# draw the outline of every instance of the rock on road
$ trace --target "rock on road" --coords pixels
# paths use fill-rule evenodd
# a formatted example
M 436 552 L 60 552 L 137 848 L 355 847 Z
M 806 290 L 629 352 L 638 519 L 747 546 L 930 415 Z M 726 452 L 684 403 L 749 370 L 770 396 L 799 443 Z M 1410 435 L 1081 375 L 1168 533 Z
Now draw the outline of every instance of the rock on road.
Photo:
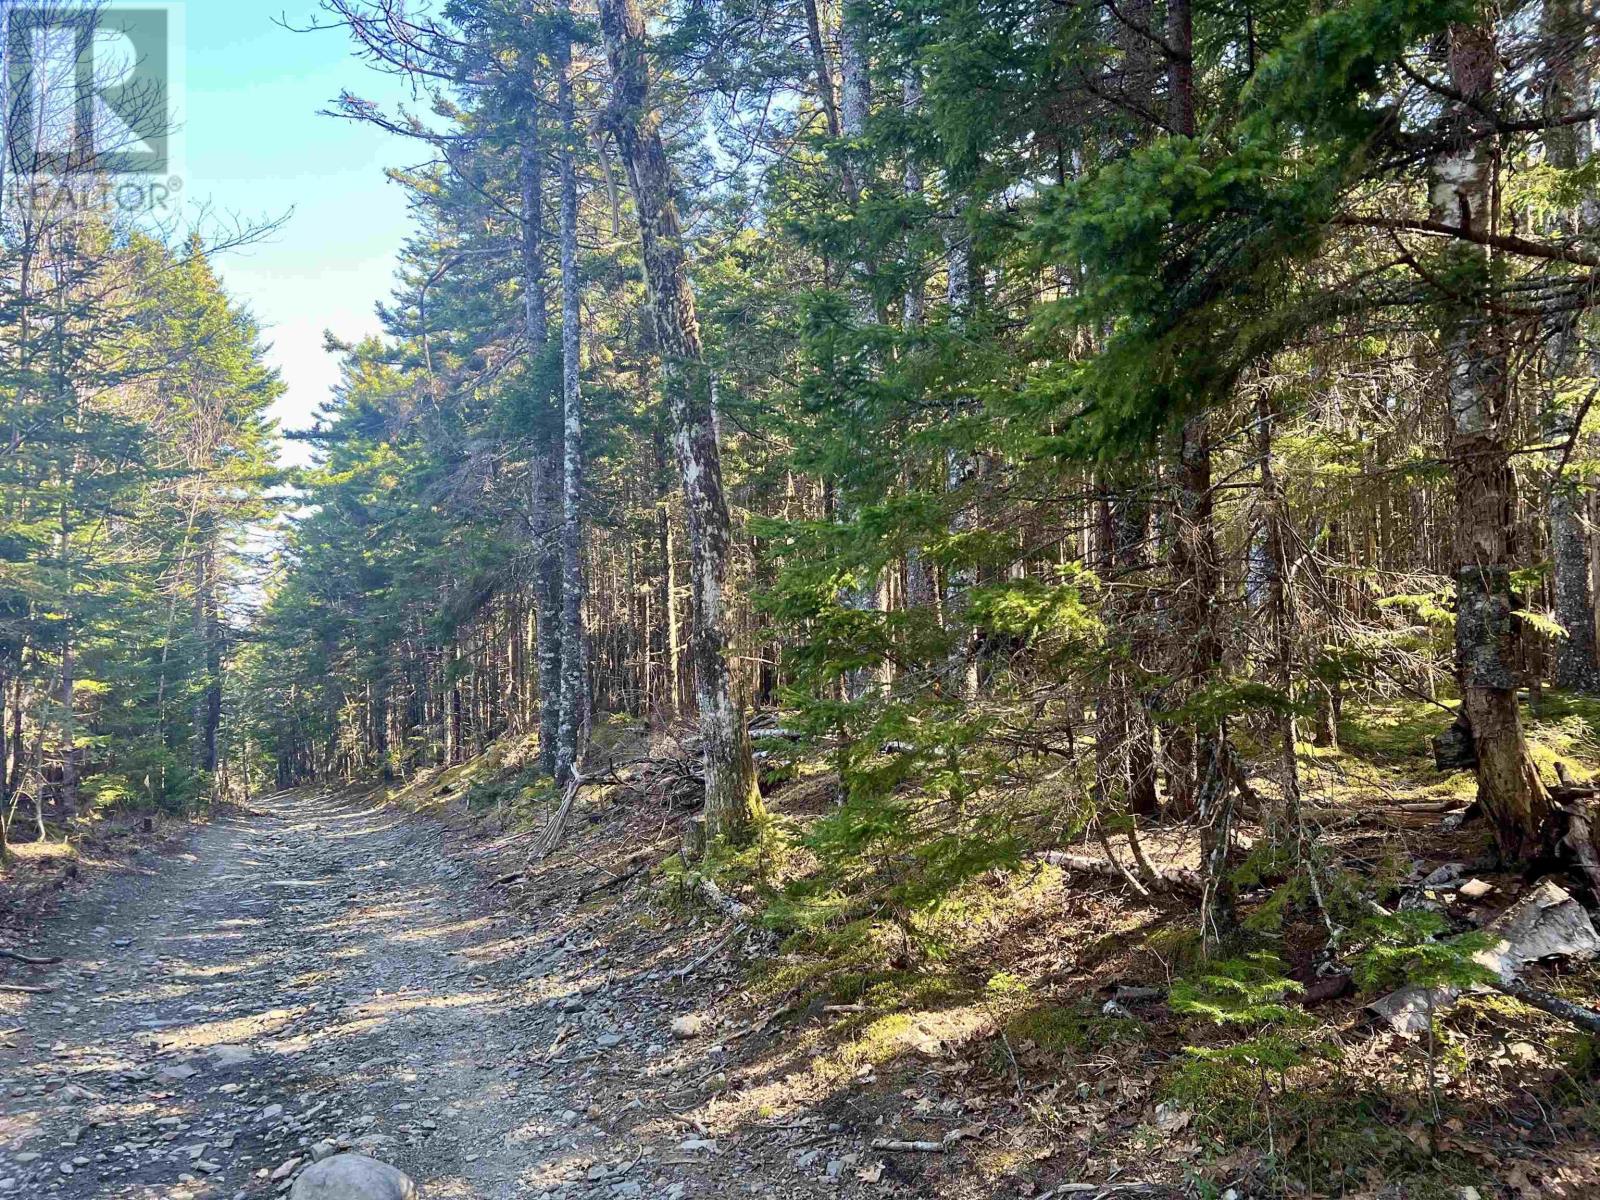
M 548 963 L 575 949 L 564 933 L 529 928 L 480 899 L 469 869 L 449 857 L 437 826 L 356 800 L 302 794 L 261 800 L 251 812 L 230 812 L 197 831 L 185 852 L 149 872 L 106 879 L 48 924 L 48 947 L 66 962 L 37 975 L 48 995 L 0 994 L 0 1197 L 118 1197 L 175 1200 L 280 1196 L 303 1166 L 346 1147 L 395 1164 L 415 1178 L 427 1198 L 688 1196 L 701 1192 L 694 1178 L 654 1164 L 656 1152 L 631 1134 L 609 1132 L 583 1098 L 583 1075 L 643 1073 L 641 1039 L 664 1035 L 670 1013 L 612 1012 L 591 985 L 555 980 Z M 592 1049 L 587 1069 L 552 1064 L 552 1038 L 574 1035 Z M 605 1030 L 630 1029 L 628 1038 L 582 1026 L 569 1014 L 586 1008 Z

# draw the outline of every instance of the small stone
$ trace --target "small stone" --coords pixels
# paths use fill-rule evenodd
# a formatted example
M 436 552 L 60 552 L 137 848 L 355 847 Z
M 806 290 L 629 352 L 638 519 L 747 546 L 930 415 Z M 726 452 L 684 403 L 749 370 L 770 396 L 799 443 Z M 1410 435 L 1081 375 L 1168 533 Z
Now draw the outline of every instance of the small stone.
M 190 1065 L 180 1063 L 162 1067 L 156 1071 L 156 1077 L 159 1081 L 172 1083 L 184 1081 L 198 1074 L 198 1070 Z
M 313 1162 L 320 1162 L 334 1155 L 337 1149 L 334 1143 L 328 1140 L 321 1140 L 311 1146 L 309 1153 Z
M 1488 896 L 1495 890 L 1494 885 L 1480 879 L 1474 878 L 1462 884 L 1458 890 L 1458 894 L 1469 900 L 1476 901 Z
M 273 1183 L 288 1178 L 304 1160 L 299 1156 L 288 1159 L 271 1172 L 270 1179 Z
M 671 1023 L 670 1030 L 673 1036 L 681 1040 L 687 1040 L 700 1036 L 704 1031 L 706 1023 L 705 1017 L 700 1014 L 687 1014 L 674 1018 Z
M 603 1048 L 613 1048 L 622 1043 L 623 1039 L 621 1035 L 613 1032 L 609 1032 L 599 1035 L 596 1039 L 597 1044 Z
M 1422 889 L 1450 887 L 1459 879 L 1465 869 L 1462 863 L 1447 863 L 1430 872 L 1417 886 Z
M 263 1122 L 276 1120 L 282 1116 L 285 1110 L 282 1104 L 275 1103 L 268 1105 L 260 1111 L 258 1119 Z
M 211 1053 L 214 1063 L 221 1068 L 228 1068 L 241 1065 L 250 1061 L 254 1056 L 254 1052 L 247 1046 L 232 1044 L 221 1044 L 212 1048 Z

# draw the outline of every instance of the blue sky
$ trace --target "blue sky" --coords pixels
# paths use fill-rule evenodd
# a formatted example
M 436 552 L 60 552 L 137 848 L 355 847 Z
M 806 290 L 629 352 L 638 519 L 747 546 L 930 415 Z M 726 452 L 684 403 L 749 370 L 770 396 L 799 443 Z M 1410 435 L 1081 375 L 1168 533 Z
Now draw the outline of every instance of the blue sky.
M 277 17 L 305 26 L 316 13 L 315 0 L 192 0 L 184 7 L 183 98 L 179 100 L 185 190 L 190 200 L 251 220 L 293 215 L 269 240 L 221 258 L 217 265 L 232 295 L 256 313 L 288 390 L 275 413 L 284 428 L 304 427 L 337 376 L 337 362 L 321 348 L 325 328 L 348 340 L 378 330 L 373 306 L 388 297 L 396 253 L 409 228 L 404 193 L 384 177 L 384 168 L 419 161 L 423 150 L 376 129 L 318 115 L 343 88 L 390 105 L 405 96 L 397 81 L 379 74 L 353 57 L 343 32 L 293 33 L 273 23 Z M 304 446 L 286 445 L 285 461 L 305 462 Z

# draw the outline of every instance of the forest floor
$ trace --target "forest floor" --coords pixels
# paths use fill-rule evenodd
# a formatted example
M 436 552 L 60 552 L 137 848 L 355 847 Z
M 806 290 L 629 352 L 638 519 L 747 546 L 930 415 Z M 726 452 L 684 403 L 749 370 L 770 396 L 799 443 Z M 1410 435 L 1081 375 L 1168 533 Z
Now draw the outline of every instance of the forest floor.
M 53 893 L 58 910 L 5 940 L 61 963 L 39 968 L 0 962 L 0 1195 L 184 1199 L 279 1196 L 313 1157 L 350 1147 L 402 1166 L 433 1200 L 731 1197 L 1204 1197 L 1335 1196 L 1422 1200 L 1600 1196 L 1598 1043 L 1500 997 L 1471 998 L 1441 1020 L 1435 1120 L 1422 1040 L 1377 1028 L 1347 987 L 1307 1008 L 1307 1061 L 1276 1081 L 1230 1057 L 1237 1040 L 1206 1035 L 1160 999 L 1184 966 L 1191 912 L 1052 868 L 981 879 L 952 911 L 948 953 L 919 961 L 874 947 L 807 950 L 703 907 L 659 869 L 676 848 L 681 814 L 668 804 L 586 800 L 558 855 L 528 860 L 539 813 L 516 811 L 517 771 L 495 753 L 387 796 L 377 789 L 271 796 L 122 857 L 103 854 Z M 1416 733 L 1399 714 L 1355 729 L 1327 784 L 1329 845 L 1371 877 L 1420 878 L 1445 861 L 1472 862 L 1482 833 L 1441 833 L 1437 812 L 1376 811 L 1369 776 L 1392 803 L 1446 794 L 1421 768 Z M 1472 925 L 1513 903 L 1528 881 L 1475 864 L 1479 898 L 1391 883 Z M 1540 983 L 1581 999 L 1600 994 L 1600 968 L 1564 963 L 1540 973 Z M 801 823 L 829 789 L 814 778 L 776 791 L 783 818 Z M 1289 925 L 1281 941 L 1293 961 L 1308 929 Z

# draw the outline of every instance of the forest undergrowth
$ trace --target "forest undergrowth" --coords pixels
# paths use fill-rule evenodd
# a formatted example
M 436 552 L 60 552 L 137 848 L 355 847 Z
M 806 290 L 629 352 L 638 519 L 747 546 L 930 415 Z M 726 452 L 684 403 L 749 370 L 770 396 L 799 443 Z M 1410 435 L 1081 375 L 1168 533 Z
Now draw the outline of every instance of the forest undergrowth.
M 1436 770 L 1428 743 L 1447 716 L 1435 702 L 1390 700 L 1346 707 L 1337 750 L 1301 746 L 1319 904 L 1302 867 L 1271 828 L 1243 824 L 1239 930 L 1222 945 L 1207 945 L 1188 897 L 1044 862 L 1030 850 L 918 905 L 933 864 L 910 856 L 867 856 L 846 879 L 819 857 L 839 812 L 830 752 L 786 742 L 758 754 L 770 813 L 752 840 L 688 865 L 677 846 L 684 809 L 659 782 L 680 744 L 619 721 L 596 736 L 598 759 L 626 763 L 579 802 L 568 844 L 550 860 L 562 869 L 601 866 L 591 892 L 544 894 L 527 850 L 555 803 L 526 745 L 508 742 L 465 764 L 388 789 L 395 803 L 463 821 L 489 837 L 524 903 L 598 906 L 608 920 L 703 924 L 706 953 L 724 952 L 729 928 L 746 931 L 755 952 L 733 1006 L 770 1036 L 736 1050 L 735 1090 L 752 1113 L 824 1108 L 912 1123 L 915 1154 L 992 1195 L 1039 1195 L 1050 1178 L 1143 1182 L 1192 1194 L 1437 1197 L 1594 1195 L 1600 1114 L 1600 1039 L 1488 988 L 1440 1006 L 1427 1031 L 1398 1033 L 1365 1006 L 1405 983 L 1474 982 L 1474 933 L 1533 889 L 1537 870 L 1502 868 L 1482 821 L 1460 820 L 1472 797 L 1459 778 Z M 1534 754 L 1582 780 L 1600 768 L 1600 704 L 1551 692 L 1527 713 Z M 993 1101 L 984 1122 L 957 1124 L 918 1097 L 919 1080 L 954 1074 Z M 1023 842 L 1131 864 L 1127 830 L 1029 829 Z M 1540 988 L 1589 1007 L 1600 997 L 1600 966 L 1580 958 L 1550 960 L 1525 975 Z M 1137 832 L 1142 853 L 1158 871 L 1195 866 L 1198 854 L 1193 829 L 1154 824 Z M 1061 800 L 1030 788 L 1006 820 L 1024 822 L 1031 805 L 1059 812 Z M 718 904 L 750 906 L 732 923 L 707 900 L 706 879 Z M 1557 871 L 1554 881 L 1581 894 L 1581 883 Z

